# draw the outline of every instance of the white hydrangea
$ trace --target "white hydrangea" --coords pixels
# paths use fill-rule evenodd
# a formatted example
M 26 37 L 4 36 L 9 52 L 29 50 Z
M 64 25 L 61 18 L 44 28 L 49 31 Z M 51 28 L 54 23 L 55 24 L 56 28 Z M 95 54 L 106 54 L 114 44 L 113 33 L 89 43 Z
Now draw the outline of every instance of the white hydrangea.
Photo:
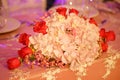
M 72 61 L 78 61 L 76 60 L 83 62 L 87 62 L 92 61 L 99 55 L 98 51 L 100 50 L 100 47 L 98 43 L 99 39 L 99 29 L 96 25 L 89 23 L 89 19 L 85 20 L 79 16 L 78 16 L 74 14 L 68 14 L 66 19 L 65 17 L 61 15 L 56 12 L 52 14 L 48 17 L 43 20 L 46 21 L 46 25 L 48 26 L 47 32 L 48 33 L 44 35 L 40 33 L 39 33 L 30 37 L 30 44 L 32 44 L 37 51 L 42 51 L 42 54 L 48 57 L 61 58 L 62 61 L 66 63 L 72 63 Z

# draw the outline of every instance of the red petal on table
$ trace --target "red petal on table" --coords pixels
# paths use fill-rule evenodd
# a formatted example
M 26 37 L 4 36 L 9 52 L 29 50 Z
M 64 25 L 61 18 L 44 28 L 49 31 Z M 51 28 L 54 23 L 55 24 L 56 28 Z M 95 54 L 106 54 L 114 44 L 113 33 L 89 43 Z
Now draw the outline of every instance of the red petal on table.
M 115 39 L 115 33 L 112 31 L 108 31 L 110 32 L 106 32 L 106 40 L 109 41 L 114 41 Z

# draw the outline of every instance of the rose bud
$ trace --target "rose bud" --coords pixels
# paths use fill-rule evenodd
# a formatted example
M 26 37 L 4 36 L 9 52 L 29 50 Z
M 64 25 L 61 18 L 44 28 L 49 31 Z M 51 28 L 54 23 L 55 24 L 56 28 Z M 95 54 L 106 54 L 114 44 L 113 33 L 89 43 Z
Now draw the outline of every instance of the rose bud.
M 107 37 L 106 36 L 106 33 L 104 28 L 101 28 L 99 32 L 100 36 L 103 38 Z
M 10 58 L 9 60 L 8 58 L 7 64 L 9 69 L 11 70 L 19 67 L 21 63 L 19 59 L 17 58 Z
M 28 47 L 23 47 L 22 49 L 18 51 L 18 55 L 23 59 L 24 59 L 26 55 L 31 54 L 33 53 L 32 49 Z
M 43 35 L 48 33 L 46 32 L 48 31 L 46 31 L 48 27 L 47 26 L 45 21 L 39 21 L 41 22 L 36 22 L 36 23 L 33 28 L 33 31 L 38 33 L 42 33 Z
M 66 17 L 67 8 L 63 7 L 60 7 L 56 9 L 56 13 L 57 12 L 61 15 Z
M 114 41 L 115 39 L 115 33 L 112 31 L 108 31 L 110 32 L 106 32 L 106 40 L 109 41 Z
M 29 43 L 29 39 L 30 35 L 25 33 L 21 33 L 23 34 L 20 34 L 19 38 L 19 42 L 23 44 L 24 45 L 28 45 Z
M 95 20 L 93 19 L 95 18 L 90 18 L 89 23 L 94 24 L 97 26 L 98 26 Z
M 71 9 L 70 8 L 69 13 L 76 13 L 74 14 L 78 15 L 79 11 L 75 9 Z
M 102 51 L 105 52 L 108 50 L 108 44 L 103 42 L 102 44 L 101 42 Z

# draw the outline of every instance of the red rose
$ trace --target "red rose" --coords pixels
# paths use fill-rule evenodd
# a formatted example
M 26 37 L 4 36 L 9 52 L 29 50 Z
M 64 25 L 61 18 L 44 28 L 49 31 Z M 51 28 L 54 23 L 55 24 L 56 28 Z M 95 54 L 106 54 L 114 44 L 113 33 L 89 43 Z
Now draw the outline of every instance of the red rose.
M 103 42 L 102 44 L 101 42 L 102 51 L 105 52 L 106 52 L 108 48 L 108 44 Z
M 112 31 L 108 31 L 110 32 L 106 32 L 106 40 L 109 41 L 114 41 L 115 39 L 115 33 Z
M 63 7 L 60 7 L 56 9 L 56 13 L 57 12 L 62 15 L 66 17 L 66 14 L 67 8 Z
M 75 9 L 71 9 L 70 8 L 69 13 L 76 13 L 74 14 L 78 15 L 79 11 Z
M 23 44 L 24 45 L 28 45 L 29 43 L 29 37 L 31 36 L 25 33 L 22 33 L 19 38 L 19 42 Z
M 19 56 L 24 59 L 26 55 L 31 54 L 33 53 L 32 49 L 28 47 L 23 47 L 22 49 L 18 51 Z
M 101 37 L 104 38 L 106 37 L 106 33 L 104 28 L 100 28 L 102 29 L 99 31 Z
M 46 34 L 47 32 L 46 31 L 48 27 L 47 26 L 45 21 L 39 21 L 41 22 L 36 22 L 35 26 L 33 28 L 34 32 L 43 33 L 41 34 Z
M 19 59 L 17 58 L 10 58 L 12 59 L 8 59 L 7 64 L 9 69 L 11 69 L 11 70 L 16 68 L 20 66 L 21 63 Z
M 88 20 L 87 19 L 84 15 L 83 18 L 84 20 Z
M 96 21 L 92 18 L 91 17 L 89 21 L 91 24 L 95 24 L 97 27 L 97 25 Z

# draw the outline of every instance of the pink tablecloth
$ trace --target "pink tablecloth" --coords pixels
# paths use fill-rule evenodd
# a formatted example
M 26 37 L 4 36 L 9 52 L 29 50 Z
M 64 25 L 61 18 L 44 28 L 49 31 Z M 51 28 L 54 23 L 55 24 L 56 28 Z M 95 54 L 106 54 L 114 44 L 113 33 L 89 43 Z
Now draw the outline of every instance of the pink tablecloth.
M 23 46 L 17 42 L 18 40 L 18 36 L 19 34 L 24 32 L 32 34 L 33 33 L 32 28 L 33 27 L 29 25 L 29 26 L 25 24 L 21 24 L 20 28 L 19 28 L 16 30 L 12 32 L 3 34 L 0 34 L 0 72 L 1 70 L 0 75 L 0 80 L 8 80 L 9 72 L 8 74 L 9 70 L 8 71 L 7 67 L 6 63 L 7 59 L 12 57 L 17 56 L 17 50 L 18 50 Z M 100 12 L 98 16 L 95 17 L 95 20 L 96 18 L 98 24 L 100 27 L 101 28 L 106 28 L 108 30 L 113 30 L 115 32 L 116 36 L 116 40 L 114 42 L 110 42 L 110 46 L 111 44 L 113 48 L 116 49 L 120 50 L 120 41 L 119 43 L 120 39 L 120 19 L 119 21 L 120 17 L 120 12 L 114 13 L 104 12 Z M 21 18 L 22 20 L 22 15 Z

